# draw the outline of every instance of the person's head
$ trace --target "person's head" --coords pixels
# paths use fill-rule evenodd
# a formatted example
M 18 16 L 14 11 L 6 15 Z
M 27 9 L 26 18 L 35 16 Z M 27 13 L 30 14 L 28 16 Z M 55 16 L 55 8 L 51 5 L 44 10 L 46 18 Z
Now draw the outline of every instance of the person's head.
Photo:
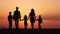
M 30 9 L 32 10 L 30 11 L 34 13 L 34 9 Z
M 41 18 L 41 15 L 39 15 L 39 18 Z
M 9 12 L 9 15 L 11 15 L 11 12 Z
M 16 11 L 17 10 L 20 8 L 16 7 Z
M 27 17 L 27 15 L 24 15 L 24 17 Z

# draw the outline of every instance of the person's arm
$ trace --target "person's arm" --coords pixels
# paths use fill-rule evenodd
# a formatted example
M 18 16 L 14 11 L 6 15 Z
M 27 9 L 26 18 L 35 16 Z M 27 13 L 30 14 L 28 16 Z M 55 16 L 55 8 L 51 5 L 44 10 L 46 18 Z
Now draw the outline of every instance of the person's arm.
M 27 19 L 28 21 L 29 19 L 29 15 Z
M 42 19 L 41 17 L 41 21 L 42 23 Z
M 27 22 L 29 20 L 27 16 Z
M 23 18 L 21 21 L 23 21 L 25 19 Z
M 13 21 L 14 19 L 14 17 L 12 16 Z
M 21 15 L 19 11 L 20 22 L 21 20 Z
M 36 17 L 34 12 L 34 18 L 36 21 Z
M 15 15 L 15 11 L 14 10 L 13 19 L 14 20 Z
M 37 21 L 38 21 L 38 19 L 34 19 Z
M 9 15 L 8 17 L 8 22 L 9 20 Z
M 21 20 L 21 13 L 20 15 L 20 22 Z
M 28 21 L 29 20 L 31 13 L 30 13 L 28 17 Z

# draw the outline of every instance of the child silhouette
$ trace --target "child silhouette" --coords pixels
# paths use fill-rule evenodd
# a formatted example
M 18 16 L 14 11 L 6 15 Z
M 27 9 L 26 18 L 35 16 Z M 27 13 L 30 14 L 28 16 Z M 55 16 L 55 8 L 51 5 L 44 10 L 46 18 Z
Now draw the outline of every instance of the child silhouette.
M 41 15 L 40 14 L 38 20 L 37 18 L 38 24 L 38 29 L 41 29 L 41 25 L 42 21 Z
M 26 30 L 27 28 L 27 24 L 28 26 L 27 21 L 27 16 L 25 14 L 24 17 L 22 21 L 24 20 L 24 25 Z
M 12 17 L 11 12 L 9 12 L 8 18 L 9 26 L 10 30 L 12 27 L 12 23 L 13 15 Z

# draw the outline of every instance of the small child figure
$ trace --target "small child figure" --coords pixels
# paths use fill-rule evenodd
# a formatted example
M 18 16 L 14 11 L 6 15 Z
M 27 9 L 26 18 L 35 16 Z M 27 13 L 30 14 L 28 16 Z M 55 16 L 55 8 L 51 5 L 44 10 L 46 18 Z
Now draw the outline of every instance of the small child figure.
M 28 26 L 27 21 L 27 16 L 25 14 L 23 21 L 24 19 L 24 24 L 26 30 L 27 28 L 27 24 Z
M 41 29 L 41 25 L 42 21 L 41 15 L 39 15 L 38 22 L 38 28 Z
M 12 23 L 13 15 L 12 17 L 11 12 L 9 12 L 8 18 L 9 26 L 10 30 L 12 27 Z

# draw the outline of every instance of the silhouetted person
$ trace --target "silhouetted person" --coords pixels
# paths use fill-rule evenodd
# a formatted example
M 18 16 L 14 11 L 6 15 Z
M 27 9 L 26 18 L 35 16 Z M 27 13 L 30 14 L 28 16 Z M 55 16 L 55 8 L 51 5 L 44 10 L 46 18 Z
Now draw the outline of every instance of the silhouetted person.
M 11 12 L 9 12 L 8 19 L 9 25 L 9 29 L 13 28 L 12 27 L 12 23 L 13 15 L 12 17 Z
M 28 26 L 27 21 L 27 16 L 25 14 L 23 21 L 24 19 L 24 26 L 26 30 L 27 28 L 27 24 Z
M 38 29 L 41 29 L 41 25 L 42 21 L 41 15 L 39 15 L 38 22 Z
M 18 29 L 19 18 L 21 21 L 21 17 L 20 12 L 18 9 L 20 8 L 16 7 L 16 10 L 14 12 L 14 17 L 16 29 Z
M 32 29 L 33 29 L 35 21 L 35 16 L 34 9 L 31 9 L 31 11 L 29 15 L 28 20 L 30 17 L 30 21 Z

